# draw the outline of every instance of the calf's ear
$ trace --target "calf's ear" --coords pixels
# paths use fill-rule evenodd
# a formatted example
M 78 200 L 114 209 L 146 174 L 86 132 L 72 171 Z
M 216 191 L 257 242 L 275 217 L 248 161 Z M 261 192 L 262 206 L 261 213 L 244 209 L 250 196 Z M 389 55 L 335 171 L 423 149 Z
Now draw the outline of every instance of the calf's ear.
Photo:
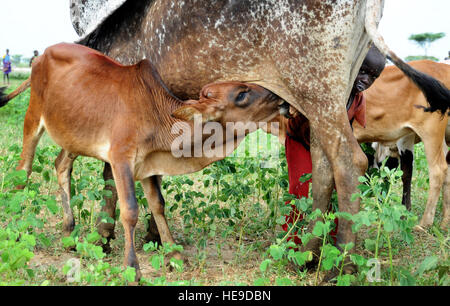
M 185 121 L 194 121 L 195 117 L 198 116 L 198 117 L 203 123 L 211 121 L 215 121 L 219 119 L 221 115 L 221 112 L 214 110 L 202 109 L 204 108 L 200 109 L 193 105 L 186 105 L 177 109 L 172 113 L 172 117 Z

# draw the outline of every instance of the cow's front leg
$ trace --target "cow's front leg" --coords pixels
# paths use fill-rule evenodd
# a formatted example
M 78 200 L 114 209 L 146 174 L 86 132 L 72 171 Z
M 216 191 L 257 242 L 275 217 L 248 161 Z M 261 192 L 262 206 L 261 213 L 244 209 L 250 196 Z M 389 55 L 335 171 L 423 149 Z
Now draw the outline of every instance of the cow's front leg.
M 99 234 L 103 237 L 107 239 L 106 244 L 103 244 L 103 250 L 107 253 L 111 252 L 110 240 L 115 238 L 114 230 L 115 228 L 115 223 L 117 196 L 118 198 L 116 186 L 106 183 L 109 181 L 113 181 L 113 175 L 111 167 L 109 163 L 105 163 L 104 167 L 103 176 L 105 184 L 104 190 L 111 192 L 111 196 L 104 196 L 105 205 L 101 207 L 101 212 L 105 212 L 113 220 L 112 223 L 106 222 L 102 222 L 102 215 L 97 220 L 98 225 L 97 229 Z
M 136 280 L 139 280 L 141 276 L 140 270 L 135 248 L 135 230 L 138 219 L 138 205 L 135 193 L 134 180 L 131 166 L 129 162 L 121 158 L 121 154 L 115 154 L 118 156 L 113 156 L 111 162 L 112 170 L 117 189 L 120 206 L 120 217 L 124 228 L 125 244 L 124 265 L 136 268 Z
M 334 186 L 333 172 L 329 161 L 316 138 L 313 131 L 311 131 L 311 159 L 314 161 L 312 165 L 312 188 L 313 206 L 312 210 L 320 209 L 324 213 L 326 212 L 329 204 Z M 312 238 L 304 248 L 313 252 L 314 256 L 313 263 L 317 263 L 320 255 L 320 247 L 322 244 L 322 240 L 318 238 Z M 309 224 L 309 227 L 312 231 L 317 221 L 321 220 L 323 219 L 316 219 Z
M 319 120 L 310 120 L 311 129 L 315 139 L 322 150 L 331 167 L 338 197 L 339 211 L 349 213 L 353 215 L 359 212 L 360 203 L 359 199 L 355 201 L 351 201 L 351 195 L 357 193 L 358 177 L 364 175 L 367 165 L 367 159 L 353 135 L 350 127 L 345 109 L 341 111 L 336 111 L 332 116 L 328 117 L 329 121 Z M 330 179 L 330 171 L 324 170 L 329 164 L 319 165 L 326 160 L 317 148 L 317 152 L 312 155 L 312 161 L 318 177 L 315 181 L 313 176 L 314 206 L 320 208 L 323 212 L 330 199 L 331 193 L 329 189 Z M 356 246 L 356 235 L 352 231 L 352 221 L 340 218 L 336 244 L 339 249 L 343 244 L 354 243 Z M 345 265 L 345 273 L 354 272 L 354 265 Z M 320 186 L 321 182 L 326 188 Z

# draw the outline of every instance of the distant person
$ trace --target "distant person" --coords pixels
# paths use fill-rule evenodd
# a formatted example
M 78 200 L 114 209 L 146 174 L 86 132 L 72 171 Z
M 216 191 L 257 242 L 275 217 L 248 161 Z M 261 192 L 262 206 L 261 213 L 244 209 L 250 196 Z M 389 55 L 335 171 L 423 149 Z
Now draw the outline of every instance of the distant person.
M 449 50 L 448 55 L 444 60 L 443 63 L 448 64 L 450 65 L 450 52 Z
M 30 59 L 29 66 L 31 67 L 34 60 L 39 56 L 39 52 L 36 50 L 34 50 L 34 54 L 32 58 Z
M 3 70 L 4 74 L 3 79 L 3 83 L 6 84 L 5 80 L 6 81 L 7 79 L 7 83 L 9 86 L 9 73 L 11 73 L 11 59 L 9 53 L 9 49 L 6 49 L 6 54 L 3 58 Z

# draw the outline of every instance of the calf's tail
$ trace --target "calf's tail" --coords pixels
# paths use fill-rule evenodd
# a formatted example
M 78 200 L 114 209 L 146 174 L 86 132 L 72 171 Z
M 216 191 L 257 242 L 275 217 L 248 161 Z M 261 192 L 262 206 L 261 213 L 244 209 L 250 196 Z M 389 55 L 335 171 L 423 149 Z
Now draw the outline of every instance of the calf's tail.
M 378 20 L 380 20 L 382 12 L 384 0 L 367 0 L 366 14 L 365 27 L 368 34 L 377 48 L 413 81 L 416 85 L 423 93 L 428 101 L 429 107 L 424 110 L 430 112 L 438 111 L 443 115 L 449 111 L 450 107 L 450 90 L 443 84 L 441 82 L 426 74 L 416 70 L 399 58 L 387 45 L 377 29 Z
M 17 96 L 30 87 L 31 81 L 31 77 L 30 77 L 22 83 L 18 88 L 9 94 L 8 95 L 4 93 L 4 91 L 6 88 L 7 87 L 0 88 L 0 107 L 2 107 L 6 105 L 9 101 Z

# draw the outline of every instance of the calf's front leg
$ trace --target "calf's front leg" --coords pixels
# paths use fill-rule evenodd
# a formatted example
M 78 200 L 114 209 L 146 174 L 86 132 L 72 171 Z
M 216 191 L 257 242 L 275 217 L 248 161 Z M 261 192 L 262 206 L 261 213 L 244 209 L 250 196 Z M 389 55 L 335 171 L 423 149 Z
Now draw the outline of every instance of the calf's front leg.
M 107 212 L 108 216 L 112 218 L 113 222 L 111 223 L 102 222 L 100 216 L 97 221 L 98 224 L 97 229 L 99 234 L 103 237 L 107 239 L 107 243 L 103 245 L 104 252 L 109 253 L 111 249 L 110 246 L 110 240 L 116 238 L 114 233 L 115 227 L 116 205 L 118 196 L 116 187 L 106 183 L 108 181 L 114 179 L 110 163 L 105 163 L 104 167 L 103 176 L 105 184 L 104 190 L 111 192 L 111 196 L 104 196 L 105 205 L 101 206 L 101 212 Z
M 111 163 L 112 170 L 117 189 L 120 206 L 120 217 L 124 228 L 125 244 L 124 265 L 136 268 L 136 280 L 140 280 L 141 274 L 135 248 L 135 230 L 138 219 L 138 203 L 135 194 L 134 179 L 130 164 L 129 162 L 119 159 L 113 159 Z

